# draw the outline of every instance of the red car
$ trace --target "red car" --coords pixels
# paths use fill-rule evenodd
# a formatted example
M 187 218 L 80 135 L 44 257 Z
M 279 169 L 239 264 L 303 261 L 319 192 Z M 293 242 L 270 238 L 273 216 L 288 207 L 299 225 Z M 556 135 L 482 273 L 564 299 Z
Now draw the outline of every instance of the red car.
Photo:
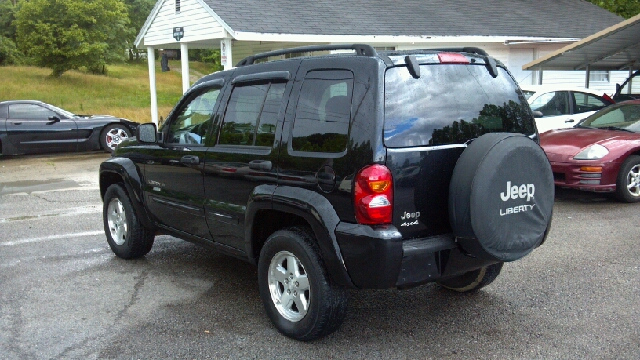
M 548 131 L 540 135 L 540 144 L 544 150 L 551 164 L 556 186 L 599 192 L 615 192 L 618 199 L 625 202 L 640 202 L 640 99 L 624 102 L 602 109 L 582 121 L 573 128 Z

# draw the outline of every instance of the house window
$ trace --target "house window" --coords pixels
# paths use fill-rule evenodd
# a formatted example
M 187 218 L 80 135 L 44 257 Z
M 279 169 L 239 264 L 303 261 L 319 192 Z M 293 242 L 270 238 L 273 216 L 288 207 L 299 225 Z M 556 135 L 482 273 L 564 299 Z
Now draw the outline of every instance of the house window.
M 175 13 L 178 14 L 179 14 L 181 10 L 180 9 L 180 2 L 182 1 L 178 0 L 175 0 Z
M 589 81 L 592 82 L 604 82 L 608 83 L 610 78 L 610 76 L 609 71 L 591 71 L 589 77 Z

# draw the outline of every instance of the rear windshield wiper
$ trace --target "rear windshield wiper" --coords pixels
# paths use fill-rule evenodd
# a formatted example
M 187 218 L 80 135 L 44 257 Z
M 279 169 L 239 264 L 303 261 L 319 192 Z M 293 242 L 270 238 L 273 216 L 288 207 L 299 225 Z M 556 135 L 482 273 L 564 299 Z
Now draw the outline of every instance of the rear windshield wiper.
M 605 127 L 599 127 L 598 129 L 615 130 L 624 131 L 628 132 L 635 133 L 634 131 L 624 128 L 612 126 L 609 126 Z

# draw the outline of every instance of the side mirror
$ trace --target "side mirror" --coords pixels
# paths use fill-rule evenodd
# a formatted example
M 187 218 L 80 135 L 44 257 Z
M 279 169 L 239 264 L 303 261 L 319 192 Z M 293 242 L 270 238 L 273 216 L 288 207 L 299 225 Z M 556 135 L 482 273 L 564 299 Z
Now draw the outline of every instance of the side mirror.
M 47 119 L 50 121 L 46 124 L 49 125 L 51 125 L 57 122 L 59 122 L 62 120 L 57 116 L 51 116 Z
M 136 137 L 139 142 L 144 143 L 157 143 L 157 132 L 156 125 L 152 123 L 146 123 L 138 126 L 137 131 Z
M 534 118 L 541 118 L 545 115 L 540 111 L 535 110 L 537 111 L 532 111 Z

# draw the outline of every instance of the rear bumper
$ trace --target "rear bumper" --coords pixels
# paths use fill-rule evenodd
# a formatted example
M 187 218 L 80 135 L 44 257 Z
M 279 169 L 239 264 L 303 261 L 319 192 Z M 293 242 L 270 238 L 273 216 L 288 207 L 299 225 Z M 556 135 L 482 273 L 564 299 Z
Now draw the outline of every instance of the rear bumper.
M 554 177 L 554 182 L 556 186 L 571 188 L 585 191 L 602 192 L 615 192 L 617 176 L 620 164 L 612 162 L 598 163 L 591 161 L 553 162 L 552 160 L 551 165 Z M 602 167 L 602 172 L 589 172 L 581 170 L 582 166 L 597 167 Z
M 465 254 L 459 248 L 452 234 L 417 239 L 403 240 L 401 235 L 393 225 L 374 228 L 364 225 L 341 223 L 336 227 L 336 236 L 347 272 L 356 287 L 378 289 L 382 288 L 409 287 L 431 282 L 443 277 L 455 276 L 496 262 L 475 258 Z

